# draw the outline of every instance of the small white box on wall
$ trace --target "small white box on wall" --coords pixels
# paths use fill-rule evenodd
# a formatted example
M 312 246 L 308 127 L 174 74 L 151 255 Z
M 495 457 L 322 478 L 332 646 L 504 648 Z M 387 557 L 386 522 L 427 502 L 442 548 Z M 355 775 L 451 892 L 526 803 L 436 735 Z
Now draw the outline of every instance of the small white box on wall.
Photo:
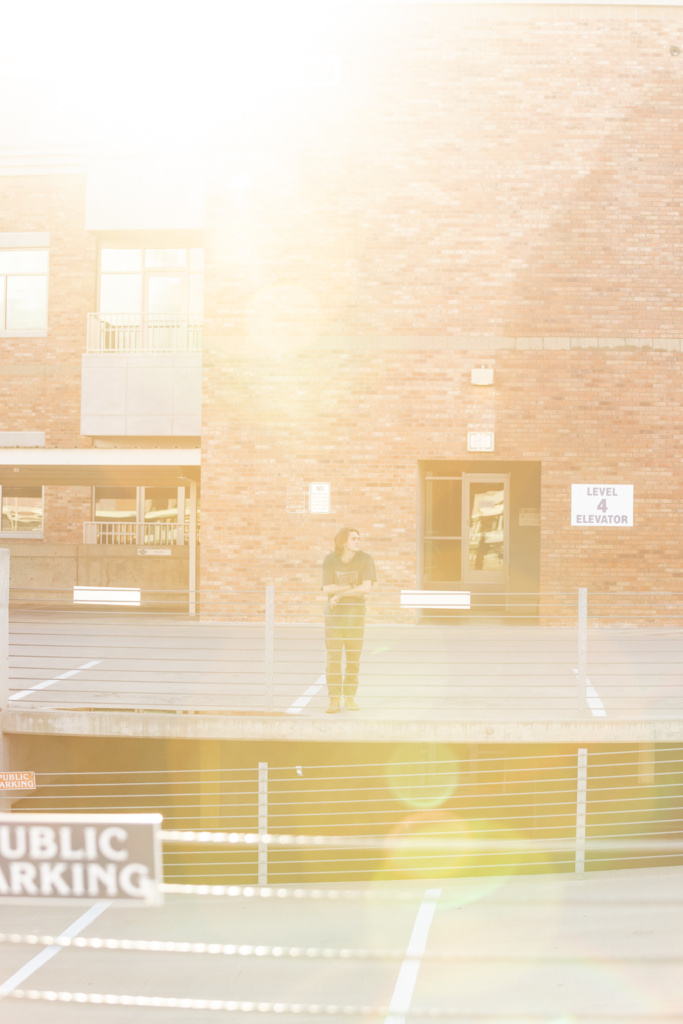
M 494 452 L 494 432 L 468 432 L 467 437 L 467 447 L 468 451 Z
M 492 367 L 481 366 L 471 369 L 471 382 L 473 385 L 484 386 L 488 386 L 494 384 L 494 371 Z

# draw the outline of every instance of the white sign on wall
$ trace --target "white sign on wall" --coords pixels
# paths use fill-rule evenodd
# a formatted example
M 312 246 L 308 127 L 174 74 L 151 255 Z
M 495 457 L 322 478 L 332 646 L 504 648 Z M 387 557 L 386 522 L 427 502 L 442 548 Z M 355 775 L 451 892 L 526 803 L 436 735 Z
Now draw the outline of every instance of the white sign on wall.
M 327 514 L 330 512 L 331 498 L 331 487 L 330 483 L 324 482 L 315 482 L 310 484 L 309 495 L 309 511 L 314 514 Z
M 600 526 L 633 527 L 633 485 L 615 485 L 577 484 L 572 486 L 571 522 L 572 526 Z

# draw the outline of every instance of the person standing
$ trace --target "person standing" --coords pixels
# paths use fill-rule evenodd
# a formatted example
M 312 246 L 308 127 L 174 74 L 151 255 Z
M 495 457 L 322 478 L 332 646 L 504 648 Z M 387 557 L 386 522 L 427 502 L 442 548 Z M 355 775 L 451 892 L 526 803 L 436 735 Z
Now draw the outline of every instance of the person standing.
M 365 620 L 365 597 L 376 580 L 375 560 L 368 554 L 360 550 L 360 534 L 356 528 L 344 527 L 334 537 L 334 550 L 325 557 L 322 567 L 322 591 L 328 595 L 325 611 L 326 679 L 330 701 L 326 713 L 336 713 L 341 710 L 342 698 L 346 709 L 358 710 L 355 698 L 358 686 L 359 665 L 363 644 Z M 345 652 L 345 670 L 342 675 L 342 656 Z

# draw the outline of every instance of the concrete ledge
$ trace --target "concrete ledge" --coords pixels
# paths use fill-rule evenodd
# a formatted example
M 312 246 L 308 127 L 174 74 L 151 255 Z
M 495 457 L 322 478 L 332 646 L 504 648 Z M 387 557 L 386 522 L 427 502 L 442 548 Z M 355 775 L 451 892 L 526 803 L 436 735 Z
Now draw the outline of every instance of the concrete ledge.
M 45 433 L 41 431 L 0 431 L 0 446 L 5 447 L 45 447 Z
M 677 352 L 683 351 L 683 338 L 597 337 L 517 337 L 446 335 L 436 336 L 409 335 L 405 336 L 369 335 L 329 335 L 321 337 L 320 346 L 331 351 L 360 349 L 374 351 L 386 350 L 403 351 L 438 351 L 442 350 L 478 352 L 490 354 L 504 350 L 528 351 L 552 351 L 582 349 L 635 351 L 644 349 Z M 210 349 L 210 335 L 204 332 L 205 348 Z
M 345 718 L 299 718 L 287 715 L 268 717 L 197 714 L 112 712 L 38 711 L 9 710 L 1 714 L 2 733 L 165 739 L 245 740 L 291 742 L 405 743 L 412 742 L 435 742 L 459 744 L 490 743 L 556 744 L 560 743 L 625 744 L 683 743 L 683 720 L 621 721 L 604 719 L 529 721 L 490 721 L 396 720 Z

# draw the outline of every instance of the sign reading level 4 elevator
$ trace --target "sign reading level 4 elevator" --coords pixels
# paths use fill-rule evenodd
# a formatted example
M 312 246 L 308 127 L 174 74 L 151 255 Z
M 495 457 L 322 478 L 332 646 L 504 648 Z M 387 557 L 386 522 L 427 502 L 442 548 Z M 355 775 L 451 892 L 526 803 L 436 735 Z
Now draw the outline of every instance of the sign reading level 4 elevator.
M 572 526 L 600 526 L 633 527 L 633 485 L 614 485 L 578 484 L 572 485 L 571 522 Z

